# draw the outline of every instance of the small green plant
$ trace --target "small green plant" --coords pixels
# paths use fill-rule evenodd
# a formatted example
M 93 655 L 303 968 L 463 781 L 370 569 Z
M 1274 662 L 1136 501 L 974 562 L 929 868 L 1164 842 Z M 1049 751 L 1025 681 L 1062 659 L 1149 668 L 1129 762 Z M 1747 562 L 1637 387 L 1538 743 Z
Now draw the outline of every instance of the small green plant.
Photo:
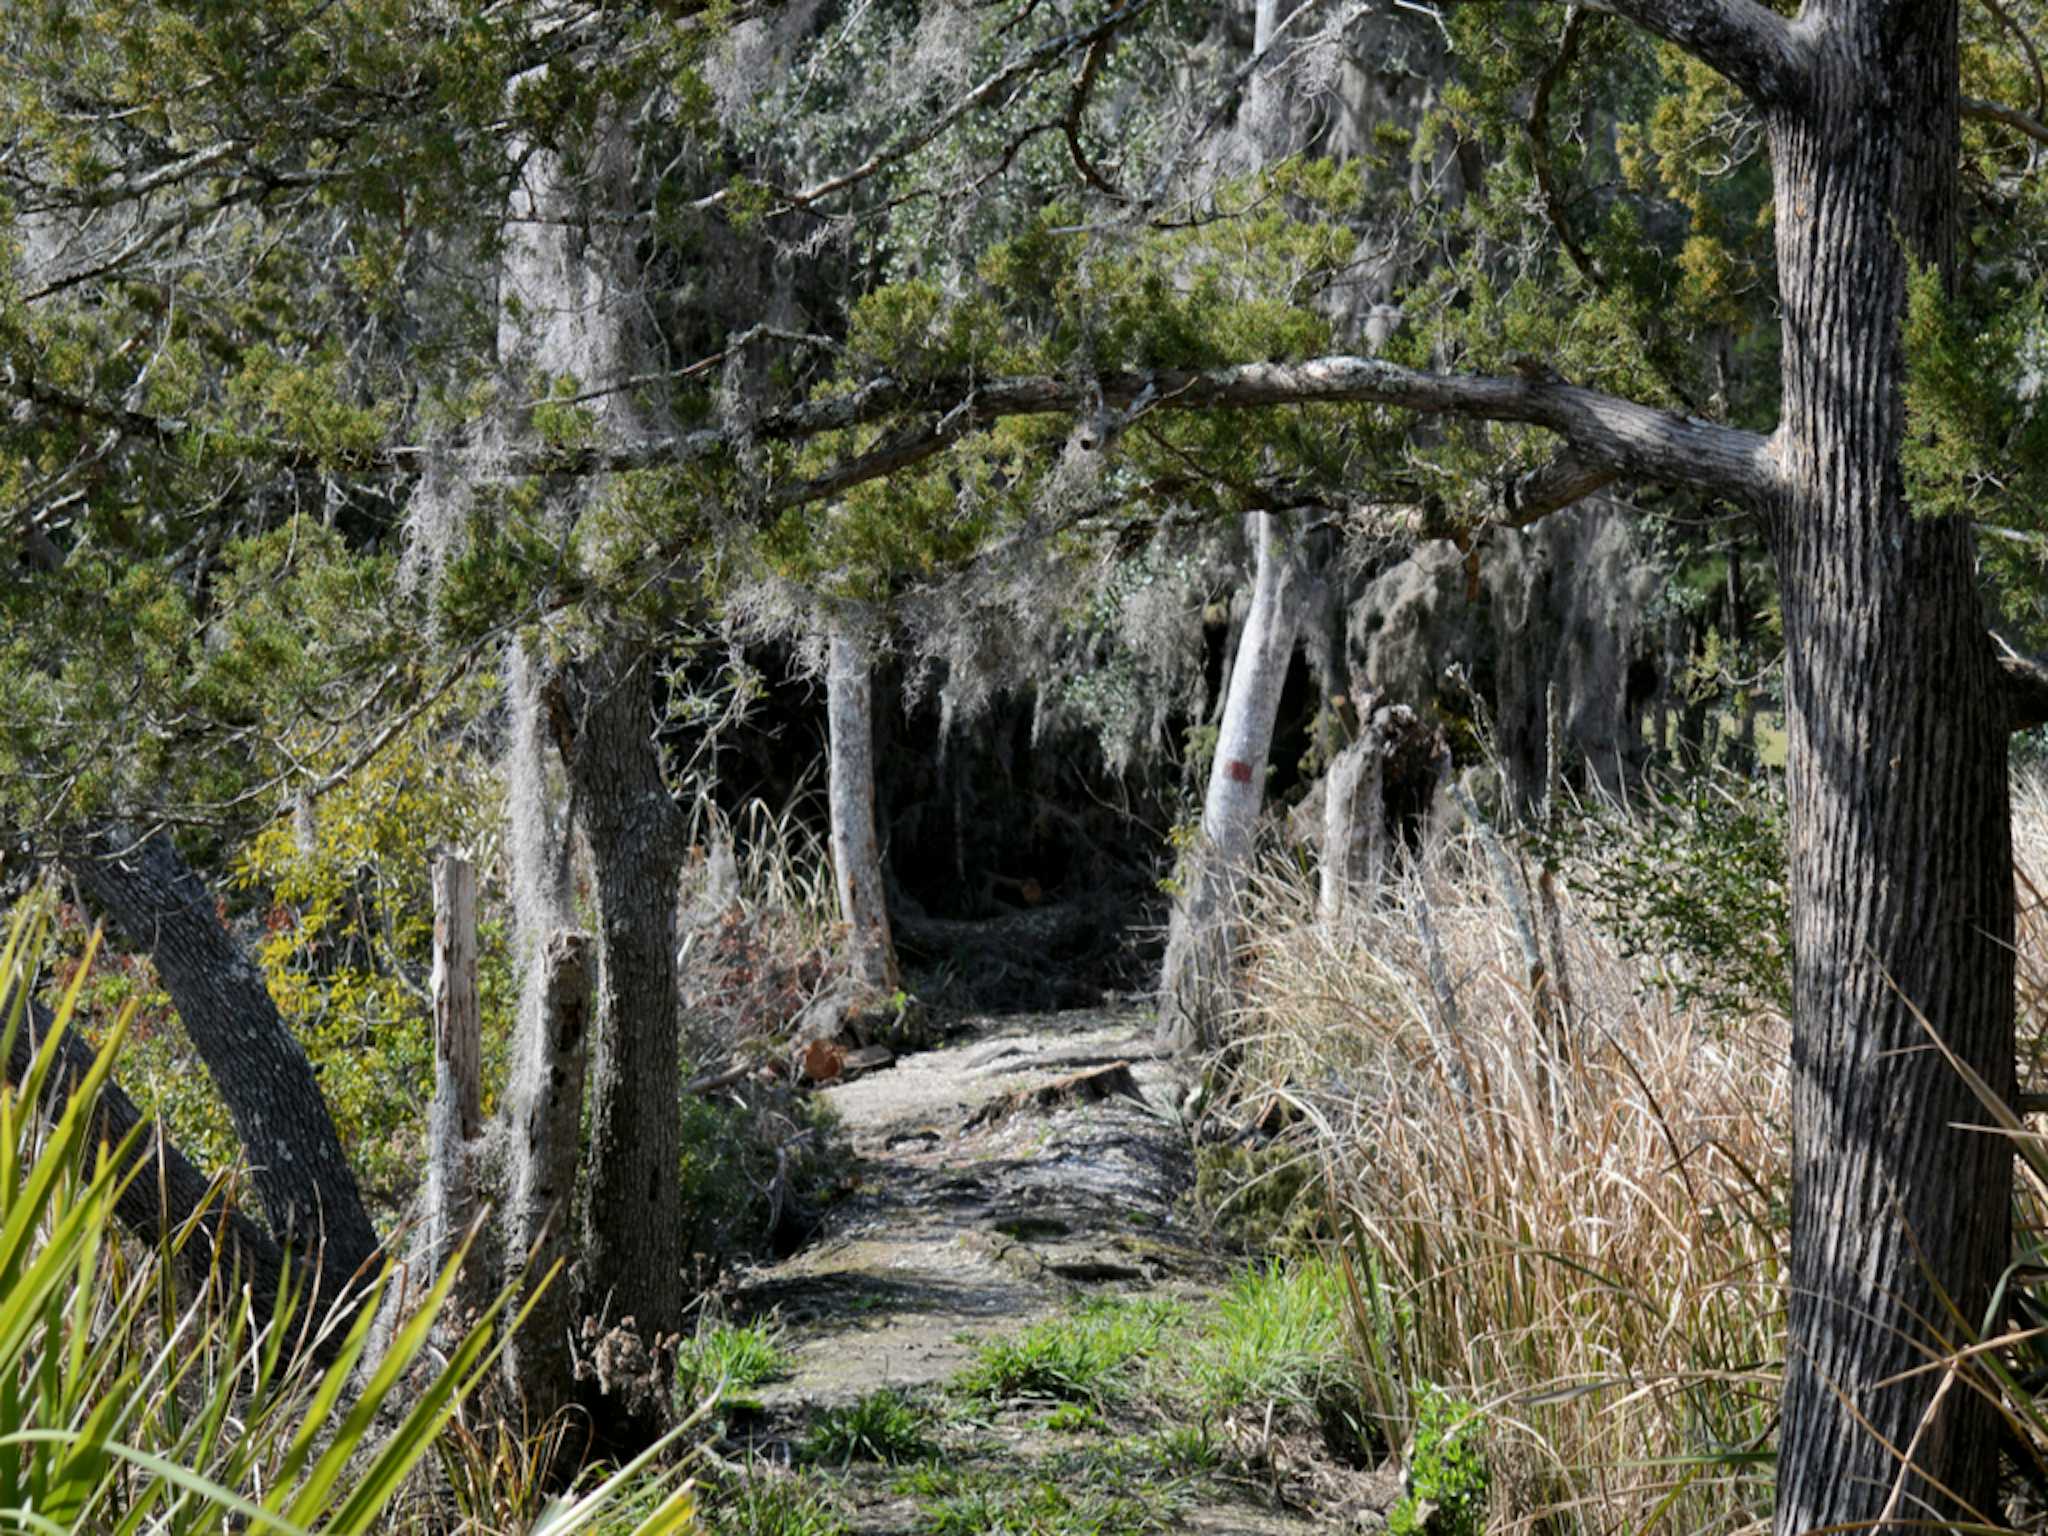
M 1409 1492 L 1388 1514 L 1389 1536 L 1481 1536 L 1490 1480 L 1483 1445 L 1483 1419 L 1478 1410 L 1433 1388 L 1425 1388 L 1417 1401 L 1414 1440 L 1408 1463 Z
M 1143 1536 L 1173 1527 L 1175 1511 L 1172 1501 L 1150 1497 L 1150 1491 L 1115 1492 L 1043 1478 L 1018 1482 L 995 1478 L 956 1479 L 955 1490 L 936 1499 L 923 1512 L 921 1528 L 931 1536 Z
M 686 1408 L 713 1392 L 743 1392 L 788 1374 L 790 1361 L 771 1326 L 718 1324 L 703 1328 L 679 1353 L 677 1364 L 677 1394 L 679 1403 Z
M 708 1500 L 708 1525 L 713 1536 L 844 1536 L 850 1528 L 833 1498 L 807 1477 L 752 1475 L 732 1484 Z
M 1132 1389 L 1136 1368 L 1153 1350 L 1165 1330 L 1179 1321 L 1183 1310 L 1170 1299 L 1148 1298 L 1137 1300 L 1111 1299 L 1089 1303 L 1071 1314 L 1035 1325 L 1014 1338 L 991 1342 L 954 1383 L 957 1391 L 995 1403 L 1018 1398 L 1089 1403 L 1098 1407 L 1123 1400 Z
M 1042 1428 L 1053 1433 L 1086 1433 L 1101 1429 L 1104 1423 L 1101 1413 L 1090 1403 L 1078 1402 L 1062 1402 L 1052 1409 L 1040 1422 Z
M 930 1453 L 930 1412 L 894 1388 L 880 1388 L 852 1404 L 826 1411 L 814 1424 L 804 1446 L 807 1457 L 817 1462 L 846 1464 L 858 1460 L 897 1464 L 918 1460 Z
M 1343 1328 L 1346 1295 L 1340 1274 L 1327 1260 L 1316 1256 L 1287 1266 L 1275 1262 L 1246 1271 L 1223 1298 L 1186 1357 L 1190 1380 L 1204 1402 L 1221 1411 L 1246 1403 L 1281 1402 L 1307 1407 L 1318 1401 L 1345 1374 Z
M 1223 1450 L 1211 1433 L 1210 1423 L 1206 1415 L 1200 1423 L 1177 1425 L 1162 1430 L 1152 1437 L 1147 1448 L 1159 1467 L 1170 1474 L 1183 1476 L 1203 1474 L 1217 1470 L 1224 1461 Z

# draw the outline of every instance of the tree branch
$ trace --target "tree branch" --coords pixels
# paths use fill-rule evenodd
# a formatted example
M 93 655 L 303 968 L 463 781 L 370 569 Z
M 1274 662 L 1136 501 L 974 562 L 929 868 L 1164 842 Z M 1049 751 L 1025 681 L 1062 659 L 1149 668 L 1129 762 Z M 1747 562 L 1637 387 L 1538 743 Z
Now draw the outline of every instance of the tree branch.
M 821 476 L 770 488 L 765 505 L 777 509 L 828 497 L 931 458 L 975 428 L 1012 416 L 1075 413 L 1084 410 L 1250 409 L 1319 404 L 1377 404 L 1421 412 L 1541 426 L 1564 438 L 1585 470 L 1693 487 L 1751 502 L 1772 492 L 1779 478 L 1769 439 L 1758 434 L 1664 411 L 1550 377 L 1457 375 L 1420 372 L 1375 358 L 1339 354 L 1296 363 L 1253 363 L 1207 370 L 1128 371 L 1085 378 L 1042 376 L 908 383 L 881 377 L 849 393 L 764 414 L 744 435 L 756 441 L 793 441 L 909 417 L 897 432 Z M 537 474 L 603 473 L 707 461 L 739 447 L 741 433 L 709 429 L 516 465 L 517 472 Z
M 1803 89 L 1808 74 L 1805 35 L 1799 27 L 1755 0 L 1588 0 L 1587 9 L 1618 15 L 1685 50 L 1729 78 L 1760 104 L 1771 105 L 1788 99 Z
M 2048 143 L 2048 123 L 2020 109 L 1978 98 L 1966 96 L 1961 99 L 1960 107 L 1963 117 L 1998 122 L 2014 129 L 2039 142 Z

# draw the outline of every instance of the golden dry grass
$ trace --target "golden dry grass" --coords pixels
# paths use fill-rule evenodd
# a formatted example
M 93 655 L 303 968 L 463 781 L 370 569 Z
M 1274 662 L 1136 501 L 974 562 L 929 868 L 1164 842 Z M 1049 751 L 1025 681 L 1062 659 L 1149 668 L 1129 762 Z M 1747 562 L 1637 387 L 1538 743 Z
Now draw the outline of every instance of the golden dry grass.
M 1246 1015 L 1246 1066 L 1256 1079 L 1285 1085 L 1313 1129 L 1308 1155 L 1327 1158 L 1356 1268 L 1384 1288 L 1359 1341 L 1375 1391 L 1396 1422 L 1425 1382 L 1484 1406 L 1489 1420 L 1493 1529 L 1720 1531 L 1760 1528 L 1768 1516 L 1768 1472 L 1750 1454 L 1768 1446 L 1782 1346 L 1781 1269 L 1786 1187 L 1786 1025 L 1767 1013 L 1735 1018 L 1676 1007 L 1565 902 L 1562 925 L 1571 1004 L 1543 1018 L 1507 901 L 1480 850 L 1459 840 L 1376 904 L 1334 925 L 1317 922 L 1311 881 L 1285 872 L 1258 883 Z M 1454 1021 L 1430 979 L 1418 915 L 1436 932 L 1455 1005 Z

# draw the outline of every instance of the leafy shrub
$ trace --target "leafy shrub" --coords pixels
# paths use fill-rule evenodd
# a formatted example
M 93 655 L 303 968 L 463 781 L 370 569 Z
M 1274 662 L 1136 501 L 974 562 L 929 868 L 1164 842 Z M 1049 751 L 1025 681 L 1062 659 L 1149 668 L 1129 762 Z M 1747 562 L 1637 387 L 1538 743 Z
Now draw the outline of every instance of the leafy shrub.
M 1763 1005 L 1787 1012 L 1790 1004 L 1790 940 L 1782 786 L 1725 775 L 1704 775 L 1688 785 L 1663 787 L 1642 794 L 1628 811 L 1608 809 L 1587 817 L 1545 851 L 1562 863 L 1568 882 L 1619 942 L 1624 958 L 1646 958 L 1681 1005 L 1698 1001 L 1721 1013 L 1744 1013 Z
M 254 837 L 235 864 L 236 881 L 264 901 L 258 960 L 275 1003 L 305 1046 L 367 1199 L 395 1210 L 410 1196 L 421 1166 L 426 1105 L 433 1090 L 430 978 L 433 934 L 432 866 L 442 848 L 468 848 L 477 862 L 480 886 L 488 882 L 498 835 L 499 792 L 494 778 L 462 740 L 463 709 L 483 704 L 481 693 L 430 712 L 295 818 L 280 818 Z M 480 889 L 477 952 L 487 1114 L 504 1076 L 519 987 L 502 905 Z M 315 770 L 344 763 L 356 745 L 344 737 L 308 765 Z M 169 1086 L 152 1073 L 157 1093 Z
M 1388 1514 L 1389 1536 L 1479 1536 L 1483 1530 L 1489 1480 L 1481 1432 L 1484 1424 L 1477 1410 L 1433 1389 L 1426 1389 L 1418 1400 L 1415 1434 L 1408 1462 L 1408 1492 Z

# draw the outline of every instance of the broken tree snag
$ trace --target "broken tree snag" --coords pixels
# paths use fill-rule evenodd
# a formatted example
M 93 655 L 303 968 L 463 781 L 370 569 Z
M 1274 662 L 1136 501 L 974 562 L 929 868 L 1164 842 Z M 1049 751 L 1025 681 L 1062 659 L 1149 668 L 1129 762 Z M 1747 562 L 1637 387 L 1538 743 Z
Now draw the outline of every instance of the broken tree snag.
M 480 1018 L 477 983 L 476 886 L 474 867 L 464 858 L 445 853 L 436 860 L 432 878 L 435 919 L 430 990 L 434 1023 L 435 1091 L 429 1119 L 429 1163 L 427 1173 L 427 1228 L 435 1271 L 447 1263 L 477 1212 L 476 1153 L 482 1132 Z
M 830 632 L 827 675 L 830 842 L 841 916 L 847 928 L 850 966 L 857 980 L 875 991 L 892 994 L 902 985 L 884 894 L 875 805 L 871 660 L 861 638 L 846 622 L 835 619 Z
M 570 1253 L 566 1230 L 578 1170 L 585 1069 L 592 1014 L 594 941 L 585 933 L 557 929 L 547 938 L 541 957 L 543 973 L 539 1007 L 526 1013 L 505 1098 L 510 1160 L 506 1254 L 511 1263 L 526 1262 L 521 1301 L 533 1305 L 527 1322 L 507 1339 L 503 1361 L 504 1381 L 528 1410 L 529 1422 L 542 1423 L 572 1399 L 574 1382 L 572 1350 L 573 1294 L 567 1275 L 558 1273 L 536 1301 L 535 1291 Z
M 1020 1112 L 1046 1113 L 1067 1105 L 1095 1103 L 1122 1096 L 1142 1105 L 1145 1101 L 1127 1061 L 1118 1061 L 1019 1090 L 985 1104 L 968 1119 L 963 1130 L 974 1130 L 999 1124 Z

